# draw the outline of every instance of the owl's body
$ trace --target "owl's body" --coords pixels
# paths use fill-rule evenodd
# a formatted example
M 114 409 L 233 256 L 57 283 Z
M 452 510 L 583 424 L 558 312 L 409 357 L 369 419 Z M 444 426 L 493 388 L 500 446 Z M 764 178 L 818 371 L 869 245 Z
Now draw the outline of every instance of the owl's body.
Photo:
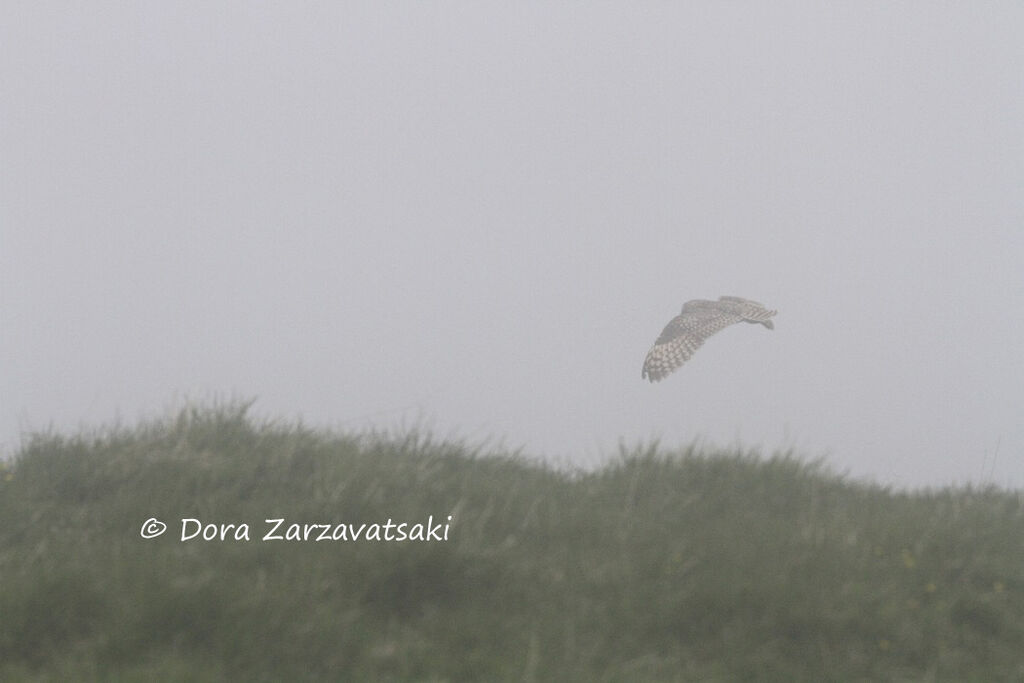
M 669 322 L 647 355 L 643 366 L 642 377 L 652 382 L 660 381 L 690 359 L 708 337 L 735 323 L 744 322 L 760 324 L 769 329 L 775 328 L 770 318 L 778 312 L 767 309 L 760 303 L 734 296 L 721 296 L 718 301 L 692 300 L 685 303 L 680 314 Z

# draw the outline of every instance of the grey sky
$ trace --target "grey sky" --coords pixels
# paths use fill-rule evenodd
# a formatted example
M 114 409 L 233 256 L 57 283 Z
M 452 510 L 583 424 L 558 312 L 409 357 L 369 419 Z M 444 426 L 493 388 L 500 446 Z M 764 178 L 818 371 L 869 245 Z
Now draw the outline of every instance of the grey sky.
M 159 414 L 186 398 L 257 397 L 256 413 L 354 428 L 424 420 L 441 433 L 500 438 L 533 454 L 591 463 L 625 443 L 657 436 L 671 446 L 696 438 L 825 456 L 836 469 L 904 486 L 981 480 L 1024 487 L 1024 5 L 1017 3 L 287 3 L 5 4 L 0 32 L 0 442 L 9 455 L 21 430 L 99 424 Z M 718 334 L 681 370 L 657 386 L 640 381 L 641 363 L 652 342 L 685 299 L 747 296 L 779 310 L 775 331 L 740 325 Z

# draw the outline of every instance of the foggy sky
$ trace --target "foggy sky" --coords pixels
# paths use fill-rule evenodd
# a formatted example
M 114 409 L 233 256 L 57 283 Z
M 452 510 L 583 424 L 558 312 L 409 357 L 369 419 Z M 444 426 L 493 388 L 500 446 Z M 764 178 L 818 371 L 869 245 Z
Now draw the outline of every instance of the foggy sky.
M 642 439 L 795 449 L 852 475 L 903 486 L 975 481 L 1024 487 L 1024 13 L 1020 3 L 307 3 L 5 3 L 0 29 L 0 454 L 13 454 L 21 433 L 50 427 L 67 430 L 160 415 L 189 399 L 256 398 L 254 413 L 345 430 L 423 422 L 441 434 L 499 439 L 532 455 L 590 464 Z M 685 300 L 745 296 L 779 310 L 774 331 L 743 324 L 714 336 L 683 369 L 655 386 L 640 380 L 641 364 L 650 345 Z

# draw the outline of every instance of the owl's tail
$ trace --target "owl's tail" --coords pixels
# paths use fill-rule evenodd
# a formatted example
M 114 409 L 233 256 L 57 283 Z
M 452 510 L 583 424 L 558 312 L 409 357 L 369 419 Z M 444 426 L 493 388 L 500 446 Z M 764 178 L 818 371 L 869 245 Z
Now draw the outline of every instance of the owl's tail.
M 771 318 L 778 313 L 776 310 L 763 309 L 745 310 L 740 313 L 746 323 L 760 324 L 771 330 L 775 329 Z
M 753 324 L 759 324 L 765 326 L 767 329 L 772 330 L 774 329 L 774 325 L 773 321 L 769 319 L 764 319 L 746 318 L 742 321 Z

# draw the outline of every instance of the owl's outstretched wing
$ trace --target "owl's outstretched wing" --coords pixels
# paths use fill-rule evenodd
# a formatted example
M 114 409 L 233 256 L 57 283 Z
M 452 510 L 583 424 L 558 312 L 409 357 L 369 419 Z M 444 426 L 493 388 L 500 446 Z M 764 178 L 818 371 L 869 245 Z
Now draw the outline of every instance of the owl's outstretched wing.
M 756 302 L 736 297 L 721 297 L 718 301 L 694 300 L 685 303 L 681 313 L 668 323 L 646 356 L 641 377 L 655 383 L 666 377 L 692 357 L 708 337 L 733 324 L 740 322 L 759 323 L 772 330 L 773 325 L 770 319 L 777 312 L 765 308 Z

